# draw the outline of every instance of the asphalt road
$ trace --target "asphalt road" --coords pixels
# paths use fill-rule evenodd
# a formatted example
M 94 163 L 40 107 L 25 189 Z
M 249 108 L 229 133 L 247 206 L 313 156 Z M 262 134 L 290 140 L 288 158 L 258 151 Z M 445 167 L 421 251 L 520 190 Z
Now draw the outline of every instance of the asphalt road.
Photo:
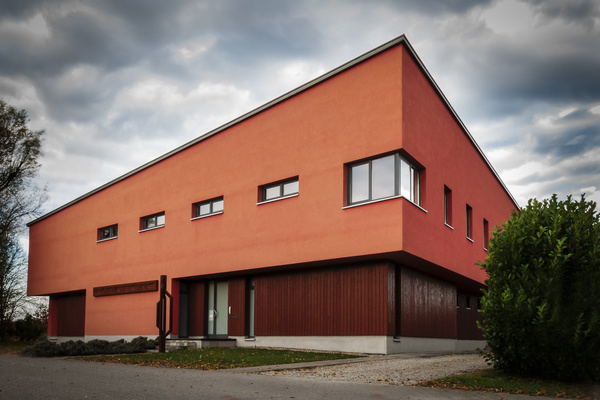
M 381 399 L 532 399 L 526 396 L 457 391 L 417 387 L 359 383 L 318 381 L 292 377 L 260 375 L 255 374 L 146 367 L 81 361 L 59 358 L 47 359 L 22 357 L 11 355 L 0 355 L 0 399 L 20 400 L 73 399 L 121 399 L 134 400 L 183 399 L 324 399 L 332 400 Z

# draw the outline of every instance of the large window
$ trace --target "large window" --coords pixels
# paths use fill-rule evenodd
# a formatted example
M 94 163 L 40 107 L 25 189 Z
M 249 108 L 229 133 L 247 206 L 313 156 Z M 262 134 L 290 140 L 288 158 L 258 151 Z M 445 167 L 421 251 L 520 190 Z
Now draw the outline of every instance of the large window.
M 213 215 L 222 214 L 224 209 L 224 201 L 223 197 L 220 197 L 196 203 L 193 204 L 193 218 L 198 218 L 205 217 Z
M 113 225 L 101 228 L 98 229 L 97 236 L 97 241 L 102 241 L 117 238 L 118 234 L 118 226 L 119 225 L 115 224 Z
M 165 212 L 159 213 L 140 218 L 140 231 L 163 227 L 165 224 Z
M 299 181 L 298 177 L 294 177 L 286 180 L 270 184 L 264 185 L 259 187 L 259 202 L 265 202 L 289 197 L 293 196 L 298 195 L 299 191 Z
M 348 205 L 362 203 L 390 197 L 402 196 L 417 204 L 420 204 L 420 175 L 418 170 L 401 156 L 398 153 L 351 164 L 348 167 Z

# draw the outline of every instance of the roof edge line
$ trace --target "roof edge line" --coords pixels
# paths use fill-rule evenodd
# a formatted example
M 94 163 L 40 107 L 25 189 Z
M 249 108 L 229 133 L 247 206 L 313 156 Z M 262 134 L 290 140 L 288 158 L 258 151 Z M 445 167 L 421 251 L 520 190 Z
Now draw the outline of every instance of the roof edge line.
M 405 37 L 404 42 L 409 53 L 417 63 L 419 68 L 425 73 L 426 77 L 434 87 L 434 88 L 442 99 L 454 118 L 483 159 L 497 180 L 519 210 L 520 208 L 518 203 L 503 181 L 470 132 L 443 92 L 427 69 L 422 61 L 408 40 Z
M 29 222 L 27 225 L 29 227 L 99 192 L 144 170 L 217 134 L 239 123 L 308 89 L 384 51 L 401 43 L 408 43 L 405 35 L 401 35 L 345 63 L 324 74 L 313 79 L 240 116 L 194 139 L 148 162 L 102 185 Z
M 134 169 L 50 211 L 26 224 L 29 227 L 55 214 L 140 172 L 217 134 L 282 102 L 372 57 L 400 44 L 405 45 L 410 54 L 424 73 L 429 81 L 442 99 L 446 106 L 481 156 L 505 191 L 517 207 L 520 208 L 517 202 L 483 152 L 425 66 L 404 34 L 403 34 L 317 77 L 234 119 L 184 144 Z

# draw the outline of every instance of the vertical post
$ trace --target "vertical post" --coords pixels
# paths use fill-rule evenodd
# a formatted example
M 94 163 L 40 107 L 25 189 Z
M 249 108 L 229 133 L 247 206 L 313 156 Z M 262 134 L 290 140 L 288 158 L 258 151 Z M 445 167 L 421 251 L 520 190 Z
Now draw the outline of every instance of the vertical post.
M 166 287 L 166 275 L 160 275 L 159 294 L 159 300 L 157 304 L 156 325 L 159 330 L 159 352 L 164 354 L 166 345 L 166 298 L 167 294 Z

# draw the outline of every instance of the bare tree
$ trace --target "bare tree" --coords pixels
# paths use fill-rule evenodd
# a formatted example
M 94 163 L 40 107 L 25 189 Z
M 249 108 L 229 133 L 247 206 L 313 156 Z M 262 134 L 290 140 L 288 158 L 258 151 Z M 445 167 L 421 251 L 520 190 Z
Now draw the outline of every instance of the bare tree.
M 44 132 L 30 130 L 27 125 L 29 121 L 26 110 L 17 110 L 0 99 L 0 341 L 5 339 L 6 331 L 16 314 L 23 305 L 26 295 L 25 283 L 26 269 L 26 257 L 19 243 L 19 237 L 25 233 L 25 220 L 37 215 L 46 196 L 44 192 L 37 187 L 33 181 L 39 170 L 38 158 L 41 152 L 41 138 Z
M 18 313 L 22 310 L 26 303 L 26 289 L 24 277 L 26 273 L 26 258 L 19 244 L 9 241 L 5 241 L 0 244 L 0 307 L 2 311 L 0 314 L 0 341 L 4 341 L 11 325 Z

